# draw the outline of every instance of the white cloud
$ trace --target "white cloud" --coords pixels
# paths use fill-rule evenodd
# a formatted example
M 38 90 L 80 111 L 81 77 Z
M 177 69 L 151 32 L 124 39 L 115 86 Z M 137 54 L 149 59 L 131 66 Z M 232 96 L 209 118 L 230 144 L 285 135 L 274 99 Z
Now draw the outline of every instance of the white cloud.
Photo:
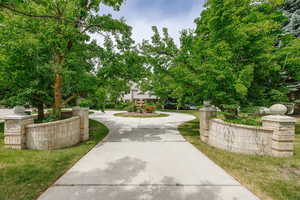
M 147 9 L 147 13 L 142 14 L 140 10 L 134 5 L 134 1 L 130 4 L 122 6 L 121 11 L 119 12 L 114 12 L 108 8 L 103 8 L 104 13 L 110 13 L 116 18 L 124 17 L 127 23 L 128 24 L 133 27 L 133 38 L 136 42 L 140 42 L 144 39 L 150 39 L 153 33 L 151 27 L 156 25 L 160 30 L 164 27 L 169 28 L 169 35 L 175 40 L 176 44 L 179 44 L 180 31 L 184 29 L 191 28 L 195 28 L 194 19 L 200 16 L 200 14 L 203 9 L 204 0 L 181 0 L 184 1 L 189 1 L 192 5 L 192 9 L 180 14 L 176 13 L 170 16 L 170 13 L 166 18 L 161 10 L 157 10 L 156 11 L 157 7 Z M 93 36 L 93 38 L 97 38 L 98 42 L 102 43 L 102 36 Z M 127 0 L 132 1 L 134 0 Z

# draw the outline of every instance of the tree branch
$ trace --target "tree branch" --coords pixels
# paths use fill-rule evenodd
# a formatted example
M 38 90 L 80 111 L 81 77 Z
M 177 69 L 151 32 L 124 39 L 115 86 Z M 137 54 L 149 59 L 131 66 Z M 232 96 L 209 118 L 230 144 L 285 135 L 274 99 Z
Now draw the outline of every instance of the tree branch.
M 194 89 L 199 89 L 199 87 L 193 84 L 188 81 L 178 80 L 174 77 L 172 73 L 171 73 L 167 70 L 160 67 L 160 70 L 167 75 L 171 77 L 174 81 L 179 82 L 186 86 L 190 87 Z
M 73 24 L 74 22 L 71 20 L 66 19 L 58 16 L 46 15 L 39 15 L 28 13 L 21 11 L 9 6 L 4 4 L 0 4 L 0 8 L 3 8 L 11 11 L 17 14 L 18 14 L 29 17 L 36 18 L 44 18 L 60 20 L 64 20 L 68 22 Z
M 62 106 L 66 105 L 68 103 L 79 96 L 79 93 L 77 93 L 67 98 L 62 104 Z

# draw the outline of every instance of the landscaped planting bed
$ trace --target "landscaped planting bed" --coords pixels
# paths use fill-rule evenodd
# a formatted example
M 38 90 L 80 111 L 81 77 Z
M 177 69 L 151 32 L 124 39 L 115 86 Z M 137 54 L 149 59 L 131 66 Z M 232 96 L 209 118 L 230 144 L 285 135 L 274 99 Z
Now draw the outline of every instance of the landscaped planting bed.
M 108 134 L 108 129 L 101 123 L 90 119 L 89 125 L 90 123 L 90 138 L 85 142 L 83 142 L 78 145 L 72 147 L 59 150 L 55 150 L 49 151 L 45 150 L 41 151 L 37 150 L 17 150 L 5 149 L 3 143 L 4 136 L 3 131 L 4 125 L 0 122 L 0 200 L 30 200 L 34 199 L 43 191 L 47 188 L 77 161 L 84 155 Z
M 217 118 L 221 119 L 226 122 L 237 124 L 247 125 L 252 126 L 262 126 L 261 116 L 253 114 L 241 113 L 234 119 L 227 119 L 224 114 L 225 113 L 219 112 L 217 114 Z
M 267 200 L 271 199 L 276 200 L 300 200 L 300 119 L 296 127 L 295 149 L 293 157 L 285 158 L 276 158 L 267 156 L 245 155 L 246 154 L 232 153 L 215 148 L 200 141 L 199 132 L 199 124 L 198 111 L 187 111 L 184 113 L 189 113 L 195 115 L 198 119 L 182 124 L 179 128 L 179 130 L 184 137 L 188 141 L 217 164 L 223 168 L 229 173 L 263 200 Z
M 146 113 L 130 112 L 125 112 L 123 113 L 118 113 L 114 114 L 114 116 L 121 117 L 125 117 L 140 118 L 151 118 L 162 117 L 166 117 L 170 116 L 168 114 L 160 113 Z

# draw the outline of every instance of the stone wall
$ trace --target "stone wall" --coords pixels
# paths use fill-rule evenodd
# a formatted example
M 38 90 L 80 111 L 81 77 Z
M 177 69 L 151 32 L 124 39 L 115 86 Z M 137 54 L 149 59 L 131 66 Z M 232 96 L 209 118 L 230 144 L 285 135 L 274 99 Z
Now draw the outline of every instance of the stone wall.
M 26 126 L 26 145 L 28 149 L 49 149 L 47 150 L 54 149 L 58 149 L 74 145 L 80 143 L 80 117 L 76 116 L 71 118 L 63 120 L 53 122 L 38 124 L 32 124 Z
M 208 107 L 200 109 L 200 137 L 202 141 L 212 146 L 232 152 L 260 155 L 266 155 L 278 157 L 282 157 L 293 156 L 295 131 L 295 118 L 290 117 L 282 114 L 269 115 L 262 118 L 263 126 L 250 126 L 228 123 L 222 120 L 214 118 L 216 115 L 216 110 L 212 107 Z
M 209 144 L 216 147 L 222 149 L 232 152 L 244 153 L 249 154 L 268 155 L 272 155 L 272 140 L 273 130 L 261 127 L 250 126 L 228 123 L 223 121 L 219 119 L 212 119 L 210 122 L 208 145 Z
M 48 123 L 34 124 L 34 116 L 23 113 L 15 112 L 14 114 L 8 115 L 4 117 L 5 122 L 4 135 L 4 141 L 5 147 L 9 148 L 18 149 L 46 149 L 48 150 L 53 149 L 57 149 L 72 146 L 76 144 L 89 138 L 89 122 L 88 117 L 89 109 L 87 108 L 74 107 L 72 111 L 74 117 L 68 119 L 51 122 Z

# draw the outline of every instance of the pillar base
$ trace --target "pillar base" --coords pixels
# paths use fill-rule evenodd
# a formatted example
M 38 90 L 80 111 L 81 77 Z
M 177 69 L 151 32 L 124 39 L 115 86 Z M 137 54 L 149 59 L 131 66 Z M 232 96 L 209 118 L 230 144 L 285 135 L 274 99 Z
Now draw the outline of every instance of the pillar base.
M 272 155 L 276 157 L 286 157 L 293 156 L 294 146 L 295 130 L 295 126 L 296 120 L 295 118 L 283 115 L 270 115 L 262 118 L 263 126 L 263 127 L 273 129 L 272 142 Z
M 200 112 L 200 138 L 203 142 L 208 143 L 209 139 L 209 127 L 210 119 L 215 117 L 216 115 L 216 109 L 212 107 L 204 107 L 199 110 Z
M 15 114 L 13 115 L 5 116 L 4 140 L 4 144 L 6 148 L 17 149 L 21 150 L 26 148 L 26 131 L 25 129 L 27 125 L 32 124 L 34 123 L 33 116 L 25 115 L 21 115 Z

